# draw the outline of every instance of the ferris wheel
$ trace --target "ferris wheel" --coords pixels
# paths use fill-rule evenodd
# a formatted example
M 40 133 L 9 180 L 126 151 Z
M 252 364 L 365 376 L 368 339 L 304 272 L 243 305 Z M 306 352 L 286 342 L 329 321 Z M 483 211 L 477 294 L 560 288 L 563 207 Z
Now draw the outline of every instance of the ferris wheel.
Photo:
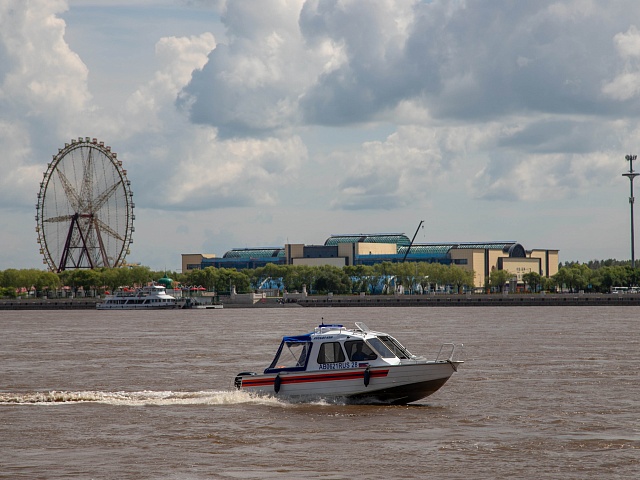
M 111 148 L 94 139 L 80 137 L 59 150 L 48 165 L 41 184 L 36 207 L 36 229 L 40 246 L 40 253 L 44 256 L 43 263 L 48 264 L 50 270 L 59 272 L 68 269 L 108 267 L 122 266 L 132 241 L 133 225 L 133 194 L 121 162 Z

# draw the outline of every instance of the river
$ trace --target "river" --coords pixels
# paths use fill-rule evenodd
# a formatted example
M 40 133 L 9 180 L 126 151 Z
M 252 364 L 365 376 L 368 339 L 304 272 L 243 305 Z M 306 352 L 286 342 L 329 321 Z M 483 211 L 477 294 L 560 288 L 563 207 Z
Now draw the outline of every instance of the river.
M 632 479 L 640 469 L 640 354 L 638 330 L 640 307 L 614 307 L 278 308 L 132 312 L 88 311 L 0 311 L 0 478 L 165 479 L 365 478 L 512 479 Z M 438 393 L 410 406 L 369 406 L 326 403 L 288 403 L 275 398 L 253 398 L 232 389 L 233 378 L 239 371 L 259 371 L 269 364 L 283 335 L 307 333 L 323 320 L 327 323 L 365 322 L 370 328 L 392 334 L 414 353 L 434 358 L 442 342 L 464 343 L 464 364 Z

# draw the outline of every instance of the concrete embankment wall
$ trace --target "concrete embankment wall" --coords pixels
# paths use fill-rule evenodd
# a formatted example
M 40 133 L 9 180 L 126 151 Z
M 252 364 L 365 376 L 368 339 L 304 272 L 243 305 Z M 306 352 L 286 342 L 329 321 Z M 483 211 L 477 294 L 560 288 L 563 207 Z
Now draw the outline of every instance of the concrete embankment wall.
M 445 307 L 449 306 L 458 307 L 507 306 L 511 307 L 516 306 L 619 306 L 623 305 L 636 306 L 640 305 L 640 294 L 552 294 L 542 295 L 536 294 L 520 295 L 514 294 L 506 295 L 499 294 L 495 295 L 429 295 L 385 296 L 343 296 L 309 297 L 297 301 L 303 307 L 389 307 L 397 306 L 410 307 Z
M 15 299 L 11 300 L 0 300 L 0 310 L 37 310 L 60 309 L 73 309 L 77 310 L 88 309 L 96 309 L 96 303 L 103 300 L 97 299 L 28 299 L 22 300 Z
M 223 302 L 225 308 L 275 308 L 298 307 L 441 307 L 532 306 L 640 306 L 640 294 L 532 294 L 524 295 L 512 294 L 506 295 L 496 294 L 494 295 L 412 295 L 386 296 L 382 295 L 364 296 L 355 295 L 343 296 L 310 296 L 298 299 L 294 302 L 281 304 L 278 298 L 268 298 L 253 304 L 249 303 Z M 36 310 L 59 309 L 95 309 L 100 299 L 56 299 L 0 300 L 0 310 Z

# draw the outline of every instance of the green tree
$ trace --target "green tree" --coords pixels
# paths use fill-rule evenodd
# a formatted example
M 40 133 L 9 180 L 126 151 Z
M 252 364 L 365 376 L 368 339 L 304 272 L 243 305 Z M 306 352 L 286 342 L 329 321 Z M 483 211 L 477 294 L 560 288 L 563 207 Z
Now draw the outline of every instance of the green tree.
M 112 292 L 121 287 L 133 287 L 134 283 L 130 268 L 119 267 L 117 268 L 104 268 L 100 270 L 101 280 L 101 286 L 105 286 Z
M 591 281 L 592 272 L 586 264 L 574 265 L 576 266 L 571 267 L 573 271 L 574 287 L 578 290 L 586 290 Z
M 541 277 L 539 273 L 531 271 L 527 273 L 522 276 L 523 282 L 525 283 L 525 287 L 528 286 L 531 292 L 537 292 L 540 285 Z
M 215 267 L 205 267 L 207 268 L 190 270 L 184 278 L 184 284 L 194 286 L 201 286 L 210 291 L 216 290 L 216 286 L 218 283 L 218 278 L 220 274 Z
M 392 293 L 391 283 L 394 275 L 393 264 L 390 262 L 381 262 L 381 263 L 374 265 L 373 268 L 376 275 L 383 284 L 382 294 L 388 294 Z
M 342 269 L 352 281 L 352 293 L 366 292 L 368 289 L 368 282 L 367 278 L 369 275 L 370 268 L 364 265 L 357 265 L 353 266 L 346 266 Z
M 251 284 L 258 288 L 266 281 L 270 279 L 274 282 L 279 283 L 281 287 L 285 282 L 285 278 L 289 272 L 289 266 L 273 264 L 272 262 L 262 267 L 257 268 L 247 272 L 250 278 Z
M 496 289 L 500 292 L 502 292 L 506 283 L 514 276 L 514 274 L 506 270 L 493 269 L 490 273 L 489 278 L 490 286 Z
M 572 291 L 573 285 L 573 276 L 571 270 L 567 267 L 561 267 L 556 274 L 551 277 L 554 281 L 558 287 L 561 292 L 566 288 Z
M 35 285 L 37 292 L 41 292 L 44 290 L 54 290 L 60 287 L 61 284 L 59 276 L 55 273 L 48 271 L 41 271 L 37 278 Z
M 542 291 L 552 291 L 554 287 L 555 283 L 552 278 L 546 277 L 541 277 L 540 282 L 540 287 Z
M 578 290 L 583 290 L 590 284 L 591 272 L 587 265 L 583 264 L 572 263 L 572 264 L 560 268 L 558 272 L 553 277 L 553 279 L 560 288 L 566 288 L 571 291 Z
M 23 274 L 21 270 L 13 269 L 8 269 L 3 272 L 2 281 L 2 286 L 7 288 L 11 287 L 15 289 L 16 288 L 23 287 L 25 282 Z
M 428 265 L 428 274 L 430 283 L 434 286 L 434 290 L 445 286 L 450 283 L 450 273 L 449 268 L 445 265 L 438 263 L 432 263 Z
M 464 287 L 474 288 L 474 272 L 472 271 L 466 270 L 456 265 L 451 265 L 449 274 L 450 276 L 449 280 L 450 284 L 455 287 L 456 292 L 460 293 Z
M 135 266 L 129 268 L 131 279 L 133 284 L 138 287 L 143 286 L 152 281 L 156 279 L 152 276 L 150 268 L 145 266 Z M 123 268 L 127 268 L 129 267 L 121 267 Z
M 249 275 L 232 268 L 218 268 L 216 274 L 214 288 L 217 293 L 230 294 L 232 285 L 236 287 L 236 293 L 247 293 L 251 291 L 251 284 Z
M 345 294 L 350 293 L 351 283 L 348 276 L 346 274 L 341 268 L 333 266 L 320 266 L 318 273 L 318 277 L 316 280 L 316 287 L 319 292 L 325 293 L 332 292 L 338 294 Z

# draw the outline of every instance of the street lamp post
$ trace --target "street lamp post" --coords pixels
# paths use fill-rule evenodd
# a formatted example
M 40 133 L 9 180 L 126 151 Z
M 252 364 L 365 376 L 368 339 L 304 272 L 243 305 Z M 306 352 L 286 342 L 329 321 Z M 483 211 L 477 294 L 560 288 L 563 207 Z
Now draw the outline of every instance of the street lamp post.
M 630 207 L 630 214 L 631 236 L 631 254 L 632 268 L 635 269 L 634 237 L 634 216 L 633 212 L 634 200 L 633 181 L 636 176 L 640 175 L 640 173 L 635 173 L 633 169 L 633 161 L 637 160 L 637 155 L 626 155 L 625 158 L 629 163 L 629 172 L 622 174 L 622 175 L 630 179 L 630 195 L 629 199 Z

